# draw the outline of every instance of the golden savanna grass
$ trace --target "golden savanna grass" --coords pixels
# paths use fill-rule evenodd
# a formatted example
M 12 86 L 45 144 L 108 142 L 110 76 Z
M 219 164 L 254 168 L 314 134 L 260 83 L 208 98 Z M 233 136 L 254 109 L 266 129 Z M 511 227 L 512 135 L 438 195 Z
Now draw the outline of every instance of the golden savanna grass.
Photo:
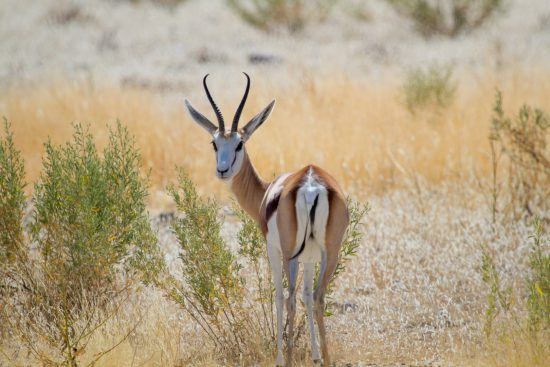
M 363 198 L 372 193 L 381 193 L 422 176 L 431 184 L 477 172 L 483 176 L 488 166 L 488 135 L 496 87 L 503 91 L 505 106 L 512 112 L 525 102 L 550 111 L 550 71 L 542 69 L 532 70 L 515 69 L 509 72 L 460 73 L 454 76 L 459 88 L 454 102 L 447 110 L 429 108 L 412 116 L 402 104 L 401 79 L 388 78 L 373 85 L 337 76 L 329 78 L 301 78 L 282 87 L 272 86 L 260 80 L 254 85 L 242 118 L 244 122 L 274 98 L 278 100 L 271 118 L 257 133 L 248 145 L 254 163 L 266 179 L 278 173 L 296 169 L 310 162 L 323 166 L 335 175 L 347 191 Z M 183 108 L 183 94 L 160 96 L 146 90 L 126 89 L 111 85 L 59 81 L 8 89 L 0 98 L 0 111 L 13 125 L 17 147 L 23 151 L 29 181 L 34 183 L 40 172 L 43 143 L 49 136 L 56 144 L 66 141 L 72 133 L 71 122 L 89 123 L 99 145 L 105 144 L 108 125 L 119 119 L 135 134 L 144 159 L 145 168 L 150 170 L 153 187 L 161 189 L 174 178 L 174 165 L 186 167 L 201 190 L 226 197 L 226 188 L 214 178 L 214 162 L 208 136 L 191 122 Z M 227 120 L 232 117 L 235 100 L 242 91 L 238 88 L 218 97 Z M 191 101 L 209 116 L 213 116 L 198 79 Z

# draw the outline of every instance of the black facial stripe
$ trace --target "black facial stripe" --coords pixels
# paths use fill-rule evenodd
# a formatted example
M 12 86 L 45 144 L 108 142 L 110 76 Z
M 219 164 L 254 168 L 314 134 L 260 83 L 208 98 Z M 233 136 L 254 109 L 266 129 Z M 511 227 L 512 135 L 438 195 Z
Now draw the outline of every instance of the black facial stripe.
M 243 148 L 243 141 L 240 141 L 237 147 L 236 148 L 237 153 L 239 151 Z
M 211 142 L 215 151 L 217 152 L 217 150 L 218 150 L 216 145 L 214 141 Z

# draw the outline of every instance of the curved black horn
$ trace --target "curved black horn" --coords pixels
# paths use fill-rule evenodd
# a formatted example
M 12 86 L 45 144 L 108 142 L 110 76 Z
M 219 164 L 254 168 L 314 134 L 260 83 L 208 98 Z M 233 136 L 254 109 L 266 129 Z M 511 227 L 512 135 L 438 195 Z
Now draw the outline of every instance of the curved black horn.
M 250 78 L 248 74 L 244 72 L 243 73 L 247 79 L 247 84 L 245 92 L 236 112 L 233 121 L 231 130 L 232 132 L 236 132 L 238 128 L 239 119 L 247 99 L 248 94 L 250 87 Z
M 217 117 L 219 127 L 219 131 L 223 133 L 224 131 L 225 133 L 225 126 L 223 117 L 221 112 L 216 104 L 213 99 L 208 89 L 207 85 L 206 80 L 209 75 L 210 74 L 206 74 L 203 79 L 203 85 L 209 101 L 211 105 L 214 110 Z

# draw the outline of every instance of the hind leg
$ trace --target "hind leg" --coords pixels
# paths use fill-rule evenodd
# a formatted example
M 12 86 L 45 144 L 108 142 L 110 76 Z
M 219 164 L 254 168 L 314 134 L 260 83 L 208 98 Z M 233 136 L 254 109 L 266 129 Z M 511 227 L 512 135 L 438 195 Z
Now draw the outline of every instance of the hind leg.
M 322 250 L 321 265 L 317 287 L 314 294 L 315 310 L 315 316 L 319 330 L 319 333 L 323 363 L 326 366 L 330 365 L 330 358 L 324 318 L 325 302 L 325 293 L 339 261 L 339 255 L 346 229 L 349 222 L 349 217 L 345 202 L 342 200 L 332 200 L 330 208 L 330 216 L 326 228 L 326 233 L 324 251 Z
M 330 366 L 330 357 L 328 349 L 328 341 L 326 335 L 326 330 L 324 321 L 325 301 L 325 295 L 326 289 L 334 272 L 338 263 L 338 256 L 328 256 L 324 253 L 322 259 L 320 277 L 317 288 L 314 294 L 314 312 L 316 321 L 318 326 L 322 357 L 324 366 Z
M 306 307 L 309 330 L 311 343 L 312 359 L 314 363 L 320 362 L 320 356 L 319 347 L 317 343 L 314 322 L 314 318 L 313 309 L 314 305 L 313 292 L 313 287 L 315 272 L 315 263 L 304 263 L 303 288 L 303 300 Z
M 297 259 L 289 260 L 285 268 L 289 285 L 289 296 L 287 300 L 287 322 L 288 326 L 287 341 L 287 355 L 286 357 L 287 363 L 290 367 L 292 364 L 292 356 L 294 344 L 294 326 L 296 310 L 296 285 L 298 269 L 299 265 Z

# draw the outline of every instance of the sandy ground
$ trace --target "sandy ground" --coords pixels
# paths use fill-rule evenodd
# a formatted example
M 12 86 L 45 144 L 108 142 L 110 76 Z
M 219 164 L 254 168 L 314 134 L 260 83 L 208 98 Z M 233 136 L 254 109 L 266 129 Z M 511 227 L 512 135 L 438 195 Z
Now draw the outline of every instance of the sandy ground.
M 376 80 L 387 71 L 391 72 L 431 63 L 452 64 L 458 68 L 499 67 L 509 64 L 546 65 L 550 62 L 550 5 L 547 0 L 508 0 L 503 12 L 475 32 L 455 39 L 437 38 L 426 40 L 419 36 L 411 23 L 397 14 L 382 1 L 359 2 L 350 0 L 342 0 L 324 23 L 311 25 L 298 35 L 290 36 L 283 31 L 266 33 L 246 24 L 221 0 L 188 0 L 175 7 L 161 6 L 150 1 L 98 0 L 1 0 L 0 5 L 0 86 L 54 78 L 82 78 L 112 82 L 164 91 L 189 92 L 205 72 L 224 73 L 223 82 L 243 82 L 238 72 L 245 70 L 275 82 L 283 82 L 296 75 L 311 74 L 342 73 L 358 78 Z M 360 21 L 349 12 L 359 6 L 368 19 Z

